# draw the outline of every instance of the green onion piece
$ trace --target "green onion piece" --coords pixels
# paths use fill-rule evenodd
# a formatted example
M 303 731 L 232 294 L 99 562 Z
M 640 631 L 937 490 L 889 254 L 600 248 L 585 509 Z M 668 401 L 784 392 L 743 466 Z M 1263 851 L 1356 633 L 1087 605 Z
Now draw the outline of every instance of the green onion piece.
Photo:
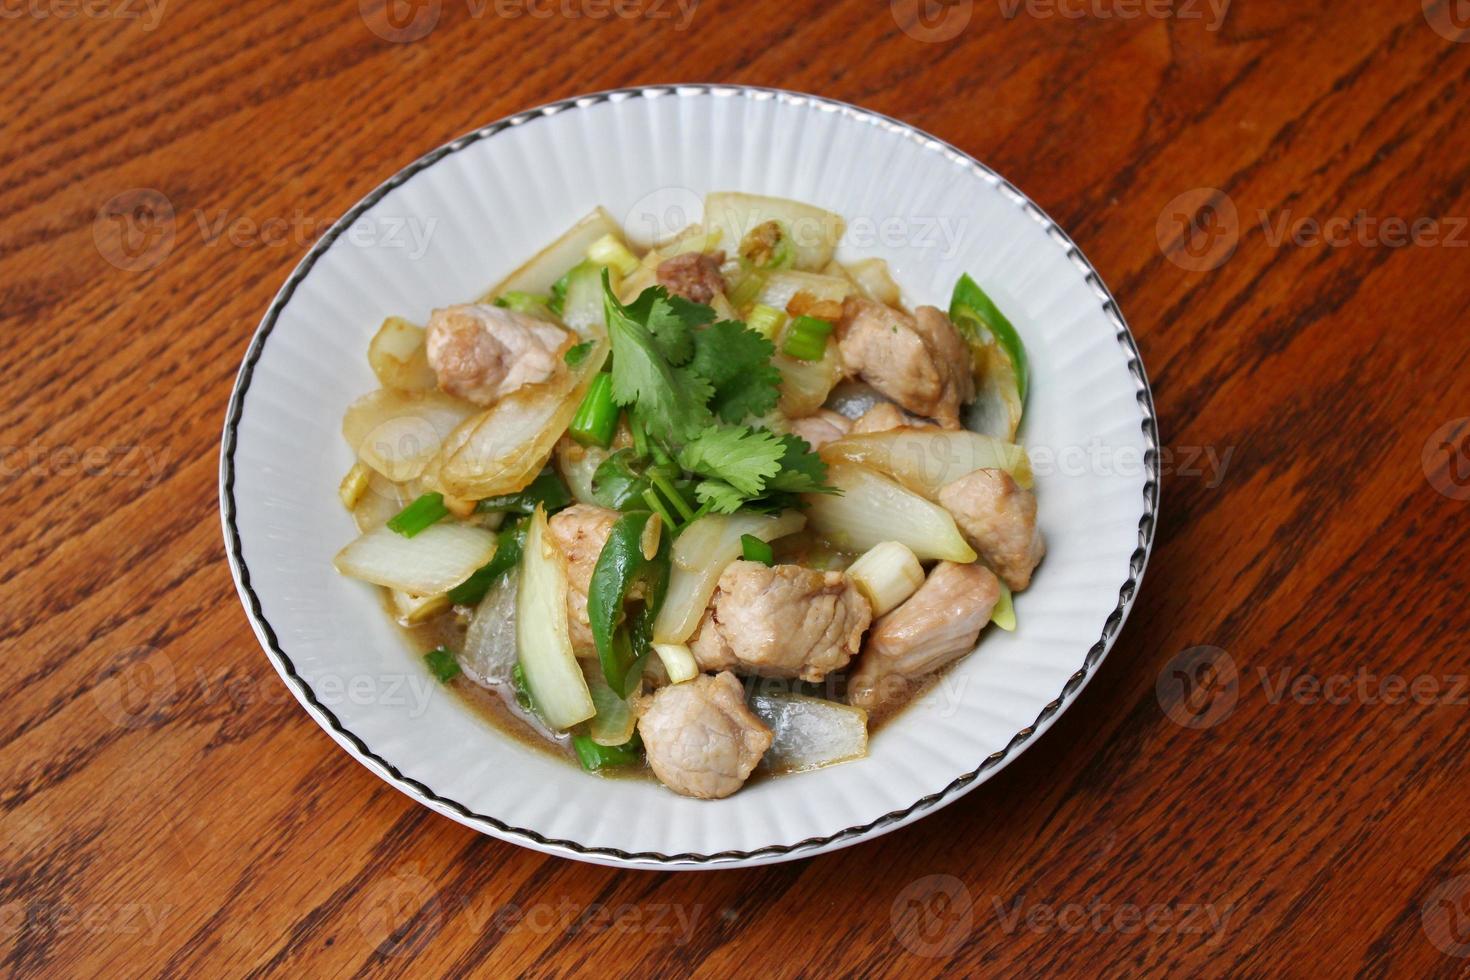
M 637 766 L 643 762 L 643 752 L 641 740 L 636 732 L 628 742 L 619 746 L 600 746 L 588 735 L 574 735 L 572 741 L 574 749 L 583 768 L 588 771 L 596 771 L 606 768 Z
M 551 297 L 547 304 L 552 313 L 559 317 L 563 314 L 565 299 L 571 277 L 579 266 L 570 270 L 559 279 L 551 288 Z
M 784 312 L 768 305 L 758 304 L 751 309 L 747 317 L 746 327 L 773 342 L 786 322 L 787 318 Z
M 425 664 L 440 683 L 448 683 L 461 673 L 461 668 L 454 654 L 442 645 L 424 655 Z
M 538 504 L 543 504 L 548 514 L 564 508 L 573 501 L 570 492 L 555 471 L 547 468 L 524 489 L 517 493 L 483 499 L 478 502 L 476 511 L 483 512 L 504 511 L 530 515 Z
M 528 711 L 534 710 L 532 701 L 522 666 L 517 661 L 512 670 L 512 684 L 517 702 L 522 709 Z
M 436 492 L 422 494 L 387 522 L 387 526 L 392 530 L 406 537 L 413 537 L 449 514 L 443 500 L 443 494 Z
M 505 308 L 542 319 L 554 319 L 555 315 L 550 307 L 551 298 L 545 295 L 518 291 L 510 291 L 496 298 L 493 302 L 495 306 Z
M 497 548 L 490 561 L 475 572 L 464 582 L 447 592 L 451 603 L 458 605 L 477 605 L 502 575 L 516 567 L 519 563 L 526 534 L 525 521 L 518 521 L 501 529 L 497 537 Z
M 752 270 L 742 277 L 729 294 L 729 299 L 733 307 L 738 310 L 743 309 L 755 302 L 765 287 L 767 279 L 767 274 L 759 270 Z
M 568 430 L 573 439 L 584 446 L 596 446 L 605 448 L 610 445 L 617 426 L 620 409 L 613 399 L 611 374 L 603 372 L 595 377 L 574 416 Z
M 575 367 L 581 363 L 591 351 L 593 346 L 593 341 L 587 341 L 575 345 L 567 350 L 564 355 L 564 361 L 568 366 Z
M 803 315 L 794 320 L 786 332 L 782 350 L 787 355 L 801 360 L 812 361 L 819 361 L 825 356 L 827 339 L 833 328 L 833 324 L 823 319 Z
M 741 537 L 742 553 L 744 560 L 758 562 L 772 567 L 775 563 L 773 548 L 769 543 L 751 534 L 743 534 Z

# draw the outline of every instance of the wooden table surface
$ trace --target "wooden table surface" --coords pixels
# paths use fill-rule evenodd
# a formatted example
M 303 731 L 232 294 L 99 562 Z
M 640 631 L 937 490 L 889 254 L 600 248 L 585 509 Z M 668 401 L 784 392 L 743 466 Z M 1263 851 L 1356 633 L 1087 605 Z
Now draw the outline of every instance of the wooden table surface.
M 290 976 L 629 973 L 790 976 L 839 974 L 1448 976 L 1470 974 L 1470 726 L 1467 519 L 1470 515 L 1470 14 L 1465 1 L 1073 0 L 834 2 L 619 0 L 445 0 L 284 3 L 261 0 L 5 0 L 0 181 L 3 547 L 0 551 L 0 849 L 0 955 L 14 975 Z M 1097 265 L 1129 317 L 1154 385 L 1166 447 L 1162 518 L 1146 584 L 1113 652 L 1075 707 L 1017 762 L 961 801 L 907 829 L 837 853 L 761 869 L 681 874 L 622 872 L 547 857 L 476 834 L 411 802 L 344 754 L 287 695 L 246 625 L 223 554 L 216 495 L 220 428 L 236 367 L 271 296 L 314 239 L 363 194 L 429 148 L 505 114 L 583 91 L 682 79 L 774 85 L 844 99 L 912 122 L 995 166 L 1060 221 Z

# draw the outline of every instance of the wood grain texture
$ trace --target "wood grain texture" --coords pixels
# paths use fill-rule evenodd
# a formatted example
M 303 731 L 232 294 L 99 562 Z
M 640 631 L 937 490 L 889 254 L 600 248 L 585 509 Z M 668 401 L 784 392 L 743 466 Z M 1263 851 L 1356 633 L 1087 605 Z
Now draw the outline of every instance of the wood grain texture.
M 385 41 L 377 2 L 30 0 L 1 7 L 0 199 L 3 543 L 0 554 L 0 962 L 13 975 L 237 976 L 678 974 L 1423 976 L 1469 974 L 1470 874 L 1467 558 L 1469 429 L 1441 429 L 1470 412 L 1470 43 L 1463 0 L 1358 4 L 1235 0 L 1217 23 L 1218 3 L 1065 2 L 962 0 L 914 27 L 911 3 L 705 0 L 682 31 L 673 0 L 623 5 L 640 16 L 591 19 L 598 0 L 509 3 L 427 0 L 438 21 L 418 41 Z M 353 762 L 289 699 L 245 624 L 222 553 L 216 499 L 219 430 L 238 359 L 275 290 L 318 234 L 362 195 L 425 150 L 504 114 L 582 91 L 675 79 L 766 84 L 825 94 L 908 120 L 994 165 L 1062 222 L 1108 280 L 1132 324 L 1155 387 L 1169 467 L 1154 559 L 1130 623 L 1082 700 L 1022 758 L 968 797 L 910 828 L 836 854 L 763 869 L 689 874 L 626 873 L 553 859 L 479 836 L 417 806 Z M 173 221 L 133 229 L 146 269 L 117 249 L 135 189 L 153 189 L 173 207 Z M 1295 223 L 1362 215 L 1348 240 L 1316 245 Z M 1393 218 L 1430 222 L 1439 244 L 1394 245 Z M 1235 208 L 1202 211 L 1187 243 L 1174 212 L 1194 214 L 1213 187 Z M 1212 675 L 1179 654 L 1212 645 Z

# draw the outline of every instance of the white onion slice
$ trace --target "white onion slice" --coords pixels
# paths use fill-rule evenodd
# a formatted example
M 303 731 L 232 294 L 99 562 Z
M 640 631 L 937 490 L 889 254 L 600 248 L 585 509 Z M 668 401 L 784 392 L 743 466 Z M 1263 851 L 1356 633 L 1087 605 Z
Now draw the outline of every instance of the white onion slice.
M 510 684 L 517 659 L 516 634 L 516 612 L 519 576 L 513 568 L 495 582 L 475 609 L 468 626 L 459 661 L 466 675 L 482 686 Z
M 411 537 L 405 537 L 384 525 L 362 535 L 340 551 L 333 563 L 341 574 L 418 596 L 433 596 L 459 585 L 492 557 L 496 549 L 496 535 L 482 528 L 458 523 L 438 523 Z
M 751 709 L 773 732 L 773 741 L 761 761 L 761 767 L 774 772 L 795 772 L 811 770 L 863 757 L 867 754 L 867 713 L 862 709 L 821 699 L 786 693 L 768 694 L 757 693 L 750 700 Z
M 570 640 L 567 603 L 569 585 L 563 555 L 548 538 L 545 511 L 539 504 L 529 523 L 519 570 L 520 581 L 516 609 L 516 637 L 519 659 L 530 696 L 540 716 L 555 730 L 565 730 L 597 714 Z
M 840 494 L 804 494 L 812 527 L 841 549 L 862 552 L 889 540 L 906 545 L 920 560 L 940 559 L 963 563 L 975 562 L 977 555 L 958 530 L 953 518 L 947 511 L 891 479 L 865 467 L 845 462 L 828 464 L 828 483 L 840 490 Z

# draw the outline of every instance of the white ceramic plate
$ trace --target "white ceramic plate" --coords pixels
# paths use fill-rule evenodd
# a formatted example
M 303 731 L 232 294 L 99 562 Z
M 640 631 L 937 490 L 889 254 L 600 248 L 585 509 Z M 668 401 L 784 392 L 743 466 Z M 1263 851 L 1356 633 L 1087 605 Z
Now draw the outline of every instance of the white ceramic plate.
M 221 507 L 228 553 L 244 606 L 269 658 L 304 707 L 354 758 L 421 803 L 477 830 L 549 853 L 606 864 L 689 868 L 770 863 L 832 850 L 896 829 L 960 797 L 1012 760 L 1075 699 L 1105 655 L 1128 613 L 1149 555 L 1158 490 L 1155 418 L 1146 377 L 1125 322 L 1096 272 L 1062 231 L 1011 184 L 958 150 L 895 120 L 818 97 L 751 88 L 694 86 L 621 90 L 556 103 L 494 123 L 426 155 L 368 195 L 317 243 L 280 291 L 251 341 L 232 396 L 222 446 Z M 473 299 L 595 206 L 604 205 L 643 241 L 698 218 L 699 199 L 710 190 L 741 190 L 809 201 L 844 215 L 850 227 L 839 256 L 887 258 L 908 302 L 945 305 L 957 276 L 970 271 L 1014 321 L 1028 346 L 1034 378 L 1022 435 L 1036 460 L 1041 522 L 1050 549 L 1031 589 L 1018 597 L 1019 632 L 990 631 L 936 691 L 878 733 L 865 760 L 810 773 L 758 781 L 725 801 L 681 799 L 650 780 L 602 780 L 499 734 L 434 682 L 386 617 L 375 589 L 336 575 L 330 559 L 355 533 L 335 489 L 353 459 L 338 430 L 345 406 L 377 385 L 364 356 L 367 341 L 386 314 L 424 321 L 432 307 Z

